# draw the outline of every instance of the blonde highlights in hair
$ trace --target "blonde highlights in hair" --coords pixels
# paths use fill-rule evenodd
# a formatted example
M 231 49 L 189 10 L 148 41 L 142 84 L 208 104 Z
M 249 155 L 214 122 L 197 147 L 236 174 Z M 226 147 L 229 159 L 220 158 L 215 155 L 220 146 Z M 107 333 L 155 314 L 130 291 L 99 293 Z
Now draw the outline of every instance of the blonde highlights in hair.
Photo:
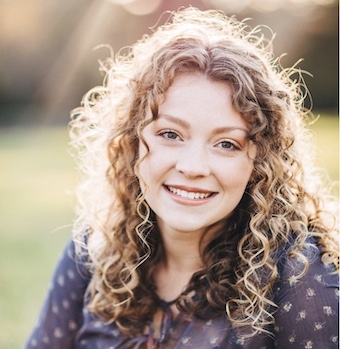
M 297 68 L 282 69 L 272 53 L 271 40 L 266 40 L 260 28 L 251 29 L 245 24 L 216 11 L 204 11 L 188 8 L 172 14 L 168 22 L 140 40 L 127 51 L 119 53 L 101 64 L 106 75 L 102 86 L 95 87 L 84 96 L 81 107 L 73 111 L 70 126 L 72 144 L 77 151 L 77 158 L 84 177 L 78 189 L 78 210 L 74 234 L 77 241 L 83 241 L 85 235 L 89 264 L 93 274 L 89 287 L 89 310 L 109 321 L 115 321 L 122 331 L 132 336 L 143 331 L 144 324 L 151 320 L 159 305 L 152 274 L 162 255 L 162 244 L 155 222 L 154 214 L 145 201 L 138 178 L 139 150 L 143 128 L 157 117 L 159 96 L 164 95 L 177 75 L 184 72 L 198 72 L 213 80 L 227 83 L 232 89 L 233 106 L 251 127 L 249 138 L 258 147 L 254 163 L 254 171 L 243 198 L 230 219 L 203 248 L 202 259 L 205 268 L 194 274 L 186 290 L 176 303 L 179 309 L 188 314 L 203 317 L 212 309 L 216 315 L 226 314 L 234 326 L 252 335 L 272 324 L 275 306 L 271 289 L 279 276 L 274 253 L 294 237 L 289 254 L 301 260 L 303 267 L 297 278 L 303 275 L 309 264 L 302 252 L 308 238 L 313 235 L 322 247 L 328 262 L 338 263 L 334 224 L 325 218 L 328 213 L 311 161 L 306 155 L 310 150 L 310 141 L 304 124 L 303 93 L 299 79 L 301 74 Z M 190 296 L 193 290 L 196 294 L 195 302 Z

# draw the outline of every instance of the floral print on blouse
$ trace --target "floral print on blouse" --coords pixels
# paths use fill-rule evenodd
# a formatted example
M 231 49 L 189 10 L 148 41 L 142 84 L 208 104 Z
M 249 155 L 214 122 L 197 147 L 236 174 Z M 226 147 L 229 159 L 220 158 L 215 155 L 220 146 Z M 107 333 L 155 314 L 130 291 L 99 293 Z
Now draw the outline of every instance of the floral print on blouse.
M 292 277 L 300 265 L 287 257 L 287 247 L 281 250 L 278 262 L 280 277 L 274 289 L 274 300 L 278 307 L 275 315 L 275 324 L 272 329 L 273 335 L 260 334 L 248 340 L 242 339 L 232 327 L 226 316 L 222 316 L 209 320 L 202 320 L 194 317 L 190 319 L 181 313 L 173 320 L 168 303 L 161 302 L 165 314 L 159 338 L 153 338 L 152 332 L 148 335 L 130 339 L 121 333 L 115 324 L 107 324 L 89 313 L 84 305 L 84 294 L 91 276 L 75 255 L 74 243 L 70 241 L 66 247 L 58 263 L 43 307 L 38 321 L 23 349 L 167 349 L 271 349 L 327 349 L 338 348 L 338 319 L 339 279 L 332 266 L 326 266 L 321 262 L 319 250 L 314 246 L 306 248 L 305 254 L 311 262 L 307 275 L 297 281 Z

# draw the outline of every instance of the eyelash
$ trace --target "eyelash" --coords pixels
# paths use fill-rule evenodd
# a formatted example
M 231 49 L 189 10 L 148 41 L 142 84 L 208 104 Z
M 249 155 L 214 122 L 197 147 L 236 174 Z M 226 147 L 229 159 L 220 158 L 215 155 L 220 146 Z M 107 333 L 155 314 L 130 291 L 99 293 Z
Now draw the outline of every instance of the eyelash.
M 219 148 L 221 148 L 223 150 L 233 151 L 241 149 L 236 145 L 236 144 L 230 141 L 223 141 L 219 143 L 218 144 Z M 223 142 L 224 144 L 228 144 L 229 147 L 227 148 L 222 146 Z
M 169 129 L 170 130 L 165 130 L 158 133 L 158 136 L 160 136 L 167 140 L 172 141 L 181 140 L 181 138 L 176 131 Z M 233 151 L 240 150 L 240 149 L 234 142 L 225 140 L 226 141 L 222 141 L 217 144 L 217 147 L 224 151 Z M 222 144 L 228 144 L 228 147 L 223 147 Z M 169 135 L 172 135 L 174 138 L 169 137 Z
M 172 141 L 176 140 L 180 137 L 177 132 L 176 132 L 172 130 L 164 130 L 166 131 L 162 131 L 158 133 L 158 135 L 168 140 Z M 175 138 L 170 138 L 169 136 L 170 134 L 175 136 Z

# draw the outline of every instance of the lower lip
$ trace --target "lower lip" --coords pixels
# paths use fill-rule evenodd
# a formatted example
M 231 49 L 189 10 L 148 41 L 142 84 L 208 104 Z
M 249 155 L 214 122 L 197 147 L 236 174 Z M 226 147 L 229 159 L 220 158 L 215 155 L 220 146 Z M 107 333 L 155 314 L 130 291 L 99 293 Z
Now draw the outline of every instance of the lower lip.
M 202 199 L 191 199 L 180 196 L 173 193 L 169 190 L 168 190 L 166 186 L 163 186 L 164 189 L 169 196 L 178 203 L 185 205 L 196 206 L 206 204 L 212 200 L 217 194 L 214 194 L 206 198 Z

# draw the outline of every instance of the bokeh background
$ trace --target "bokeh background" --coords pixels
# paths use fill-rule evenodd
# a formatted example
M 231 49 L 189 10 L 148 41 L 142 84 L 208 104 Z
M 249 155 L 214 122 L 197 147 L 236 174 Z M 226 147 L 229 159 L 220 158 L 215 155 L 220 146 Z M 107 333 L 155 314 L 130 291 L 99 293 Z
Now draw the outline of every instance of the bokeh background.
M 229 15 L 235 15 L 238 19 L 251 18 L 248 25 L 266 24 L 277 34 L 274 45 L 276 55 L 282 55 L 282 66 L 290 66 L 301 58 L 300 68 L 309 72 L 314 76 L 304 75 L 312 97 L 315 116 L 320 116 L 319 120 L 311 126 L 317 147 L 317 162 L 334 181 L 338 179 L 338 2 L 334 0 L 113 0 L 0 0 L 0 232 L 0 348 L 9 349 L 21 348 L 36 319 L 57 257 L 70 233 L 73 218 L 74 188 L 77 181 L 77 173 L 68 151 L 67 125 L 71 109 L 78 106 L 84 93 L 101 82 L 103 77 L 98 70 L 98 60 L 105 58 L 109 53 L 105 48 L 94 50 L 97 45 L 108 44 L 117 52 L 121 47 L 130 45 L 153 27 L 163 12 L 190 5 L 203 9 L 215 8 L 223 10 Z

